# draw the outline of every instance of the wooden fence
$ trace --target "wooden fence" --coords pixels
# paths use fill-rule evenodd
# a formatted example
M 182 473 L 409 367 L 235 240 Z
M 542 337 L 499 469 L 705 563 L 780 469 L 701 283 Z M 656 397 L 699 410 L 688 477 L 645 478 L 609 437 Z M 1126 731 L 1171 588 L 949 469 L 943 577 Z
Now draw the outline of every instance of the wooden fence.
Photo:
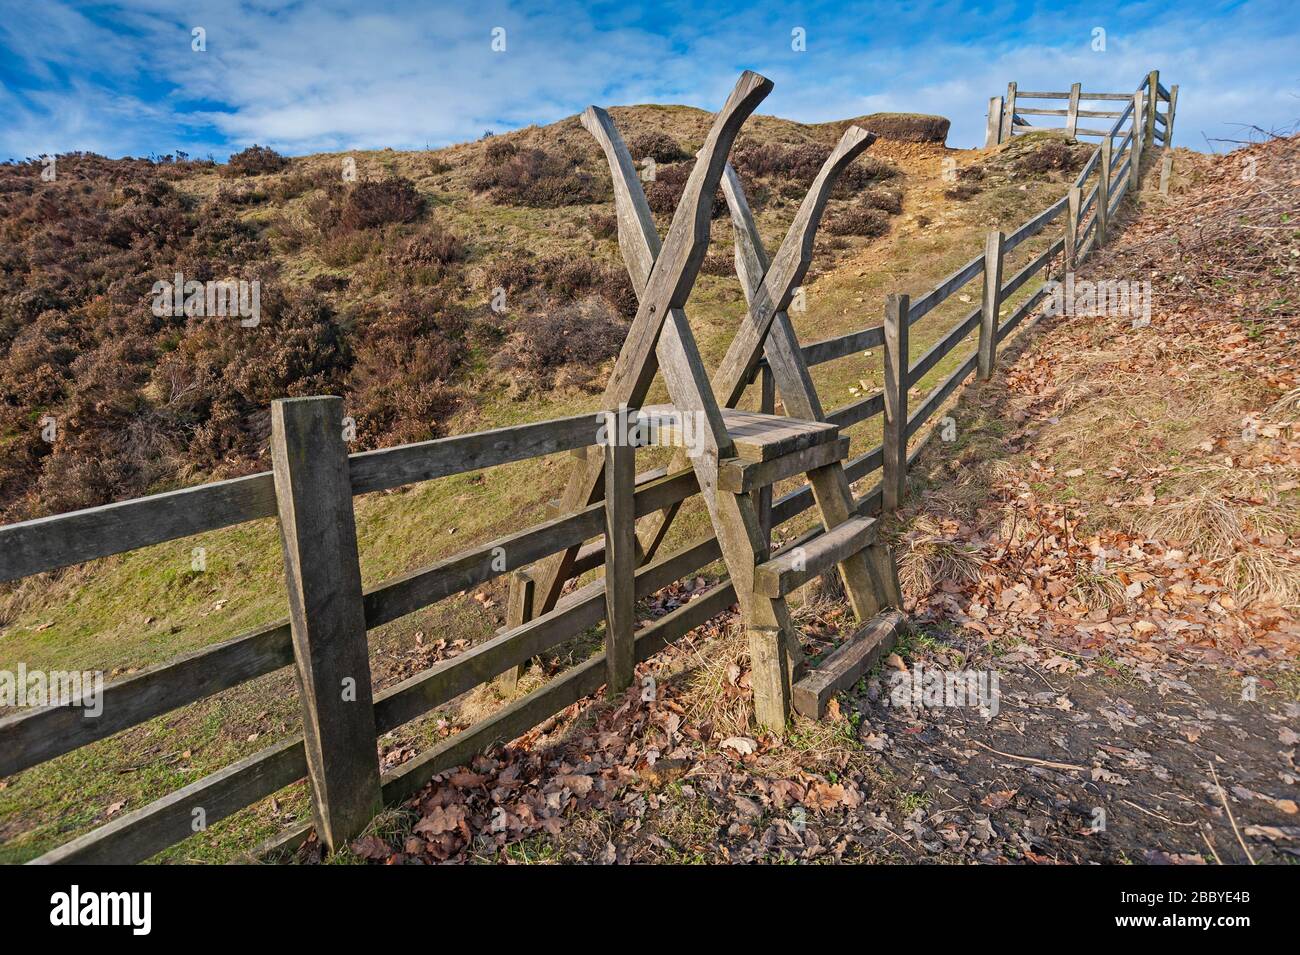
M 510 740 L 605 685 L 626 687 L 635 664 L 728 608 L 737 596 L 726 578 L 650 625 L 634 632 L 632 603 L 698 571 L 722 555 L 715 536 L 635 567 L 634 520 L 676 507 L 699 491 L 694 471 L 635 473 L 634 448 L 600 445 L 605 411 L 348 455 L 342 437 L 343 399 L 317 396 L 272 404 L 272 471 L 0 527 L 0 581 L 8 581 L 261 518 L 279 517 L 291 616 L 104 686 L 101 715 L 91 718 L 77 700 L 0 718 L 0 777 L 9 776 L 255 678 L 296 664 L 304 731 L 88 832 L 34 860 L 38 863 L 139 862 L 192 835 L 195 810 L 214 823 L 306 777 L 310 782 L 315 830 L 330 849 L 355 835 L 382 805 L 403 803 L 436 775 Z M 907 469 L 925 440 L 908 444 L 969 375 L 990 376 L 999 346 L 1031 313 L 1046 293 L 1040 286 L 1001 321 L 999 307 L 1034 278 L 1060 277 L 1105 240 L 1108 220 L 1137 179 L 1144 147 L 1157 138 L 1142 94 L 1161 89 L 1153 72 L 1130 99 L 1065 196 L 1008 235 L 992 231 L 982 252 L 922 296 L 889 295 L 883 323 L 802 346 L 810 367 L 885 346 L 885 388 L 827 414 L 841 429 L 882 415 L 883 441 L 846 462 L 851 483 L 881 471 L 881 480 L 854 501 L 859 513 L 872 515 L 895 508 L 904 496 Z M 565 451 L 606 455 L 606 499 L 362 589 L 352 497 Z M 570 577 L 604 564 L 607 576 L 569 593 L 552 611 L 526 620 L 513 597 L 506 628 L 496 636 L 376 694 L 372 691 L 366 631 L 587 541 Z M 375 740 L 395 729 L 605 622 L 606 651 L 571 668 L 492 715 L 387 772 L 380 771 Z M 970 282 L 980 281 L 981 303 L 914 362 L 909 358 L 909 328 Z M 767 527 L 779 527 L 815 505 L 807 483 L 773 501 L 769 487 L 757 492 Z M 911 410 L 907 392 L 974 332 L 975 349 Z M 1002 275 L 1011 251 L 1055 223 L 1063 233 L 1008 279 Z M 771 411 L 776 396 L 765 361 L 754 371 L 763 410 Z M 777 554 L 794 549 L 821 528 L 791 539 Z M 829 683 L 807 692 L 826 695 L 839 688 Z
M 1117 120 L 1127 109 L 1135 94 L 1106 92 L 1083 92 L 1079 83 L 1073 84 L 1068 92 L 1018 90 L 1016 82 L 1010 82 L 1005 97 L 990 97 L 986 128 L 986 149 L 1008 141 L 1014 136 L 1049 129 L 1062 129 L 1071 137 L 1113 138 L 1118 135 L 1119 121 L 1108 128 L 1096 128 L 1095 120 Z M 1178 94 L 1177 84 L 1167 89 L 1159 82 L 1159 71 L 1151 71 L 1137 92 L 1144 95 L 1145 112 L 1139 110 L 1147 125 L 1145 137 L 1148 143 L 1168 148 L 1172 143 L 1172 133 Z M 1036 125 L 1024 117 L 1063 117 L 1064 126 Z M 1023 101 L 1058 101 L 1065 105 L 1051 108 L 1023 105 Z M 1162 114 L 1158 108 L 1160 101 L 1167 105 Z M 1116 105 L 1123 102 L 1127 108 L 1122 112 Z

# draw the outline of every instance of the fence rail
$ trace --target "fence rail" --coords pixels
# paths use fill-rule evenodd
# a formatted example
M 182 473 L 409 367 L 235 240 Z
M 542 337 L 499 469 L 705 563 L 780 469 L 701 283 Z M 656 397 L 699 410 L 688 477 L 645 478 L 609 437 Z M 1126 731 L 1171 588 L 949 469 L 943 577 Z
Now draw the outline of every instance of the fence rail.
M 1015 136 L 1050 129 L 1063 129 L 1070 137 L 1114 138 L 1124 119 L 1128 117 L 1134 107 L 1133 94 L 1113 92 L 1083 92 L 1079 83 L 1074 84 L 1069 91 L 1024 91 L 1014 82 L 1008 84 L 1005 96 L 990 97 L 987 118 L 985 147 L 989 148 L 1008 141 Z M 1138 94 L 1145 94 L 1144 114 L 1148 129 L 1146 136 L 1152 145 L 1170 147 L 1178 90 L 1177 84 L 1167 89 L 1159 83 L 1158 71 L 1152 71 L 1138 88 Z M 1064 117 L 1064 125 L 1059 127 L 1034 125 L 1026 120 L 1026 116 Z M 1064 107 L 1045 108 L 1020 106 L 1020 100 L 1059 100 L 1065 103 Z M 1079 119 L 1115 119 L 1115 123 L 1108 130 L 1079 126 Z M 1080 103 L 1099 103 L 1128 101 L 1123 110 L 1081 108 Z M 1167 105 L 1162 114 L 1157 107 L 1162 102 Z
M 351 501 L 354 496 L 564 452 L 595 453 L 609 416 L 597 412 L 349 455 L 342 444 L 342 399 L 312 397 L 273 404 L 273 471 L 0 527 L 0 582 L 256 520 L 279 517 L 292 616 L 106 685 L 100 717 L 89 718 L 78 700 L 0 718 L 0 777 L 16 773 L 295 663 L 304 712 L 304 734 L 281 741 L 47 852 L 35 863 L 138 862 L 191 835 L 191 814 L 200 807 L 211 824 L 307 776 L 317 831 L 331 848 L 353 835 L 381 803 L 397 803 L 416 793 L 429 779 L 497 743 L 507 742 L 607 683 L 626 683 L 632 666 L 729 607 L 737 595 L 725 579 L 633 636 L 626 599 L 646 597 L 720 559 L 721 547 L 713 535 L 634 569 L 632 586 L 607 591 L 605 580 L 627 578 L 628 531 L 636 519 L 668 510 L 700 492 L 694 471 L 633 475 L 631 457 L 611 461 L 606 499 L 462 551 L 362 590 Z M 1066 195 L 1007 235 L 992 231 L 982 252 L 919 297 L 890 295 L 883 323 L 802 346 L 808 366 L 885 346 L 885 387 L 825 415 L 841 428 L 882 416 L 883 440 L 845 463 L 851 483 L 880 472 L 880 481 L 853 502 L 867 516 L 896 508 L 904 496 L 907 470 L 925 442 L 909 443 L 971 374 L 990 377 L 999 346 L 1043 300 L 1045 285 L 1034 290 L 1001 321 L 1000 308 L 1035 278 L 1061 275 L 1105 240 L 1105 224 L 1135 180 L 1144 147 L 1171 135 L 1177 86 L 1166 92 L 1153 72 L 1134 94 L 1047 93 L 1009 91 L 1008 100 L 1069 98 L 1077 113 L 1077 100 L 1128 100 L 1113 125 Z M 585 541 L 570 578 L 605 561 L 608 576 L 579 588 L 533 620 L 513 614 L 497 635 L 371 696 L 366 631 L 502 576 L 511 575 Z M 606 650 L 382 776 L 376 758 L 376 739 L 606 621 Z M 908 345 L 910 327 L 977 278 L 982 301 L 913 362 Z M 812 487 L 806 484 L 773 501 L 766 490 L 765 525 L 778 528 L 814 506 Z M 907 393 L 974 334 L 974 349 L 911 410 Z M 1008 254 L 1065 216 L 1064 230 L 1004 282 Z M 338 705 L 338 683 L 350 681 L 358 691 L 353 705 Z M 774 400 L 766 367 L 761 362 L 752 381 L 762 376 L 764 407 Z M 1162 137 L 1154 115 L 1157 100 L 1169 103 Z M 786 544 L 786 552 L 820 530 L 816 528 Z

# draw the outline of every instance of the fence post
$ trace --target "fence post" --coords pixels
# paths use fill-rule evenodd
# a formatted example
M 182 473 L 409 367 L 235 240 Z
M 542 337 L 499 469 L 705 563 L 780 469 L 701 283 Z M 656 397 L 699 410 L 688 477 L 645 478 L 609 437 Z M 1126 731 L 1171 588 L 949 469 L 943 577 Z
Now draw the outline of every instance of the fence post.
M 1170 87 L 1166 117 L 1165 140 L 1164 145 L 1166 149 L 1172 149 L 1172 136 L 1179 85 L 1175 84 Z
M 885 413 L 883 443 L 883 509 L 887 512 L 896 509 L 904 498 L 907 466 L 906 458 L 907 446 L 906 429 L 908 410 L 908 379 L 909 375 L 908 318 L 910 299 L 908 295 L 890 294 L 887 300 L 884 319 L 885 337 L 885 378 L 884 385 Z
M 1141 88 L 1134 95 L 1134 101 L 1130 169 L 1130 191 L 1135 199 L 1140 186 L 1140 167 L 1142 148 L 1142 140 L 1144 129 L 1143 117 L 1144 103 Z
M 1003 110 L 1000 137 L 1000 142 L 1007 142 L 1013 138 L 1012 131 L 1014 123 L 1017 83 L 1009 82 Z
M 757 509 L 761 532 L 766 547 L 770 550 L 771 545 L 773 485 L 766 484 L 757 490 Z M 760 386 L 761 390 L 760 403 L 761 412 L 767 414 L 775 414 L 775 402 L 776 388 L 774 372 L 766 363 L 761 370 Z
M 505 629 L 510 630 L 521 626 L 532 619 L 535 594 L 535 581 L 528 567 L 511 572 L 507 602 Z M 527 662 L 511 667 L 497 676 L 496 684 L 499 693 L 507 697 L 513 696 L 517 689 L 518 681 L 525 674 Z
M 1147 142 L 1153 144 L 1156 130 L 1156 115 L 1159 98 L 1159 70 L 1149 72 L 1147 83 L 1147 105 L 1146 126 L 1147 132 L 1146 136 Z
M 1070 90 L 1069 101 L 1067 113 L 1067 133 L 1070 138 L 1075 138 L 1078 125 L 1078 115 L 1081 87 L 1081 83 L 1073 83 Z
M 637 561 L 635 523 L 635 445 L 618 441 L 618 429 L 611 426 L 606 429 L 609 436 L 605 449 L 605 572 L 607 695 L 611 700 L 620 695 L 633 682 L 635 666 L 635 570 Z
M 1111 177 L 1113 141 L 1108 135 L 1101 141 L 1099 166 L 1096 244 L 1099 248 L 1106 241 L 1108 225 L 1110 183 Z
M 272 402 L 272 461 L 295 656 L 316 828 L 321 841 L 333 852 L 359 833 L 382 806 L 366 628 L 348 459 L 342 433 L 343 399 L 338 397 L 305 397 Z
M 1078 230 L 1082 196 L 1080 186 L 1074 185 L 1069 188 L 1067 202 L 1067 216 L 1065 224 L 1065 237 L 1064 256 L 1066 273 L 1074 272 L 1076 265 Z
M 1163 196 L 1167 196 L 1168 194 L 1173 162 L 1173 156 L 1171 151 L 1165 151 L 1162 158 L 1161 169 L 1159 184 L 1159 193 Z
M 984 284 L 978 348 L 978 378 L 987 381 L 991 376 L 996 359 L 996 341 L 1001 299 L 1004 234 L 1000 231 L 994 230 L 987 233 L 984 262 Z
M 999 144 L 1001 140 L 1000 134 L 1001 132 L 1003 105 L 1003 98 L 999 96 L 990 97 L 986 122 L 986 137 L 985 148 L 988 149 Z

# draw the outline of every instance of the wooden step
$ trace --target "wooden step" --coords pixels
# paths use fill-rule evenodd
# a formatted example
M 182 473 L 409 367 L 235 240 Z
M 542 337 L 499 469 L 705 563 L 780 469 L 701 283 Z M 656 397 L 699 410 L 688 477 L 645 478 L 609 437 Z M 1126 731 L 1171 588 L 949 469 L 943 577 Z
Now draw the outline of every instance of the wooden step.
M 817 666 L 794 684 L 792 701 L 795 710 L 802 715 L 814 719 L 820 719 L 824 714 L 827 704 L 834 694 L 850 688 L 886 654 L 892 650 L 903 625 L 903 615 L 897 611 L 888 611 L 874 617 L 861 627 Z
M 839 434 L 838 426 L 830 423 L 804 420 L 778 415 L 724 408 L 721 412 L 723 422 L 734 445 L 737 458 L 749 461 L 770 461 L 810 447 L 835 440 Z M 680 413 L 671 405 L 654 405 L 640 409 L 639 421 L 653 424 L 656 445 L 689 446 L 698 431 L 693 421 L 682 422 Z
M 720 489 L 736 493 L 747 493 L 757 488 L 772 485 L 781 480 L 809 472 L 845 459 L 848 455 L 849 437 L 839 437 L 832 441 L 807 448 L 768 461 L 750 461 L 740 458 L 729 458 L 720 462 L 718 485 Z
M 874 541 L 877 533 L 877 521 L 873 518 L 857 515 L 827 531 L 819 534 L 803 545 L 792 548 L 755 568 L 754 587 L 756 592 L 771 598 L 783 597 L 851 556 L 861 551 Z

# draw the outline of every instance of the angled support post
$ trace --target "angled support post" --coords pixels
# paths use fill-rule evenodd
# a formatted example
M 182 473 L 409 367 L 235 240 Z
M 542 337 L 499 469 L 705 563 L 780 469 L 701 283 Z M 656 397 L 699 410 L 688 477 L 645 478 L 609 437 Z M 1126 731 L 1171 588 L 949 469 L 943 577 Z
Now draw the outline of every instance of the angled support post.
M 360 833 L 382 806 L 371 679 L 348 457 L 343 438 L 343 400 L 336 396 L 276 400 L 272 404 L 272 460 L 290 610 L 291 627 L 316 828 L 321 841 L 333 852 Z

